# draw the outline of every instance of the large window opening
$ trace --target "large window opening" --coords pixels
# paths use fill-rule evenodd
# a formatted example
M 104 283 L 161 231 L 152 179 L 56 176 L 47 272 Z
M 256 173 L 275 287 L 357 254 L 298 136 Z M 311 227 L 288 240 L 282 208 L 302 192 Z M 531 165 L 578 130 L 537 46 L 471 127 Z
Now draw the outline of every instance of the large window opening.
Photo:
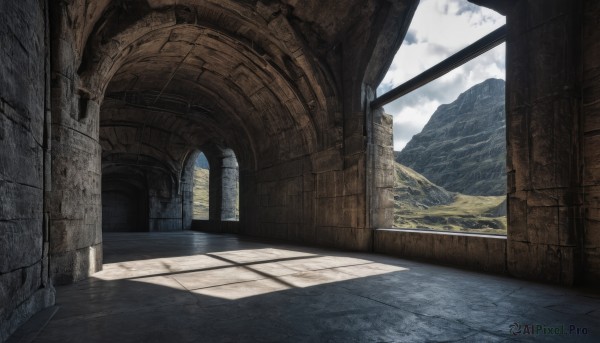
M 193 220 L 199 220 L 226 221 L 239 221 L 239 169 L 237 159 L 233 150 L 225 148 L 219 148 L 207 152 L 209 157 L 202 152 L 197 157 L 194 164 L 193 175 Z
M 210 165 L 204 153 L 200 153 L 197 158 L 194 165 L 193 188 L 193 220 L 209 220 L 209 193 Z
M 417 229 L 506 235 L 506 145 L 505 104 L 505 48 L 503 44 L 458 63 L 452 61 L 454 52 L 459 54 L 482 45 L 480 39 L 489 36 L 505 23 L 504 17 L 493 11 L 472 4 L 464 0 L 421 0 L 404 41 L 378 91 L 380 95 L 396 87 L 409 89 L 400 98 L 384 106 L 385 112 L 393 116 L 393 139 L 395 167 L 394 206 L 394 228 Z M 422 77 L 444 69 L 450 71 L 439 77 Z

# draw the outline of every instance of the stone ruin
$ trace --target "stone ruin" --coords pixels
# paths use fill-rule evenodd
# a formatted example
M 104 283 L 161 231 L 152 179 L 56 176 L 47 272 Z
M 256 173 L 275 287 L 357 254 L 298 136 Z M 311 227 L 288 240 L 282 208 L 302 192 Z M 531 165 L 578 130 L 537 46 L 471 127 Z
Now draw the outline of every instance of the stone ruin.
M 288 240 L 300 243 L 421 258 L 542 281 L 565 284 L 597 283 L 600 278 L 600 92 L 600 2 L 593 0 L 570 1 L 471 0 L 507 15 L 507 65 L 508 237 L 504 240 L 423 235 L 382 230 L 393 226 L 392 117 L 369 105 L 403 38 L 419 1 L 393 0 L 296 1 L 292 0 L 88 0 L 46 1 L 0 1 L 0 304 L 0 342 L 31 316 L 54 302 L 54 286 L 79 281 L 102 269 L 102 232 L 122 213 L 144 231 L 171 231 L 192 229 L 191 205 L 192 167 L 199 150 L 205 153 L 211 164 L 210 220 L 203 229 Z M 231 218 L 231 183 L 240 173 L 240 223 L 223 224 Z

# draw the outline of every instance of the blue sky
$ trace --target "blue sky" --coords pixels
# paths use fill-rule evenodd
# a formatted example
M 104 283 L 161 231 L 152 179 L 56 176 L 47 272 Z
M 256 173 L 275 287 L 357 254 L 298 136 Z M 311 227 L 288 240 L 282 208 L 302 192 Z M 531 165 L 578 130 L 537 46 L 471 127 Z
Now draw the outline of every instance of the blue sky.
M 429 68 L 497 28 L 505 24 L 505 17 L 489 9 L 472 4 L 465 0 L 421 0 L 404 41 L 396 55 L 389 70 L 376 92 L 380 95 L 399 85 Z M 505 79 L 505 49 L 504 44 L 484 54 L 440 78 L 384 107 L 385 111 L 394 116 L 394 150 L 401 150 L 415 133 L 419 133 L 439 105 L 452 102 L 458 95 L 474 85 L 492 77 Z

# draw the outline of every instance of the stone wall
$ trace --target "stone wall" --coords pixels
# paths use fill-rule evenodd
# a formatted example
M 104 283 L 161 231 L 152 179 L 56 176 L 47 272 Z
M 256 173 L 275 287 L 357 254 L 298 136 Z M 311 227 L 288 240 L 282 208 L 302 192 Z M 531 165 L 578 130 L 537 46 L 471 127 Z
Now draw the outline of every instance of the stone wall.
M 428 261 L 434 263 L 457 266 L 474 270 L 502 274 L 506 274 L 506 238 L 502 236 L 493 236 L 444 232 L 409 230 L 387 229 L 380 229 L 375 231 L 374 237 L 374 252 L 399 256 L 405 258 Z
M 0 289 L 0 342 L 5 341 L 10 334 L 34 313 L 54 303 L 54 290 L 48 279 L 48 235 L 44 212 L 45 184 L 50 178 L 47 172 L 48 160 L 47 152 L 49 147 L 47 121 L 49 117 L 47 78 L 46 2 L 33 0 L 0 2 Z
M 310 156 L 289 161 L 251 173 L 241 173 L 240 184 L 241 193 L 240 224 L 241 233 L 251 235 L 284 239 L 302 243 L 365 251 L 370 249 L 372 231 L 365 229 L 365 207 L 364 178 L 364 164 L 358 164 L 345 168 L 341 152 L 335 149 L 330 149 Z
M 582 170 L 581 157 L 581 85 L 580 81 L 581 69 L 580 59 L 581 43 L 580 9 L 577 1 L 548 0 L 544 1 L 519 1 L 507 12 L 507 86 L 506 90 L 508 173 L 508 227 L 507 260 L 508 271 L 514 276 L 565 284 L 575 284 L 581 275 L 582 202 L 581 181 Z
M 309 229 L 303 232 L 297 232 L 310 227 L 310 223 L 314 223 L 314 214 L 305 208 L 311 208 L 311 204 L 307 203 L 314 195 L 314 191 L 304 200 L 303 196 L 305 188 L 303 175 L 311 179 L 310 162 L 306 159 L 297 159 L 255 172 L 242 170 L 240 174 L 240 230 L 244 234 L 294 240 L 308 242 L 314 242 L 314 230 Z M 312 182 L 307 180 L 307 193 L 312 189 Z
M 584 166 L 583 173 L 584 205 L 584 221 L 583 248 L 585 267 L 585 273 L 584 278 L 588 283 L 600 284 L 600 140 L 600 24 L 600 2 L 592 0 L 585 0 L 583 7 L 583 29 L 582 40 L 583 53 L 582 70 L 583 74 L 582 85 L 583 141 L 583 162 Z

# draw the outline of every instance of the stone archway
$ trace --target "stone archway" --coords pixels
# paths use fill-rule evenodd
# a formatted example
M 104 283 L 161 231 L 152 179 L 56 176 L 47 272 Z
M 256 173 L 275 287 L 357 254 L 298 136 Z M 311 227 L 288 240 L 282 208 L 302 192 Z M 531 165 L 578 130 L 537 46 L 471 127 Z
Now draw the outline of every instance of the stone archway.
M 241 227 L 242 233 L 365 250 L 370 249 L 372 222 L 367 182 L 369 125 L 372 121 L 365 109 L 369 91 L 389 58 L 385 53 L 402 33 L 379 37 L 383 30 L 393 31 L 411 12 L 405 4 L 353 1 L 350 6 L 332 2 L 329 10 L 347 19 L 341 21 L 322 13 L 317 2 L 304 7 L 291 2 L 185 1 L 98 1 L 80 0 L 52 5 L 53 26 L 52 107 L 52 189 L 49 202 L 63 205 L 48 209 L 54 279 L 63 282 L 78 280 L 101 268 L 101 179 L 105 166 L 142 168 L 148 179 L 150 229 L 160 231 L 187 228 L 182 188 L 185 183 L 182 171 L 191 152 L 209 142 L 233 149 L 239 162 Z
M 148 231 L 148 202 L 147 189 L 138 184 L 132 183 L 117 179 L 108 177 L 104 177 L 102 191 L 102 232 L 141 232 Z

